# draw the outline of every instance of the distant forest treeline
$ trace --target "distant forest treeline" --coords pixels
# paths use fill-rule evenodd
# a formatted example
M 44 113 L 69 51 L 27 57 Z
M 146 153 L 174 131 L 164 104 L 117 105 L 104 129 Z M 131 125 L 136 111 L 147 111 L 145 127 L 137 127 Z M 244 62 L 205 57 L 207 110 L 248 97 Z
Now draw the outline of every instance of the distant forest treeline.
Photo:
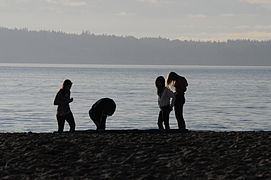
M 212 42 L 172 40 L 161 38 L 147 38 L 121 37 L 110 35 L 95 35 L 88 32 L 83 32 L 80 34 L 69 34 L 61 32 L 47 31 L 30 31 L 26 29 L 14 29 L 0 28 L 0 63 L 80 63 L 89 64 L 165 64 L 190 65 L 271 65 L 271 40 L 267 41 L 237 40 L 229 40 L 225 42 Z

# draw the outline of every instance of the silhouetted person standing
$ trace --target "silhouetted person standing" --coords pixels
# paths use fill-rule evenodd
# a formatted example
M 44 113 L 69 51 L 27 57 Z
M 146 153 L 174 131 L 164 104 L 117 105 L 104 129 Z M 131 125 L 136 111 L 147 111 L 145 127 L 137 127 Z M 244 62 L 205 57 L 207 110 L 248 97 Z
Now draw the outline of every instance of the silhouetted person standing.
M 54 105 L 58 105 L 57 111 L 57 115 L 56 115 L 58 123 L 58 132 L 63 132 L 65 121 L 65 119 L 68 123 L 70 127 L 70 132 L 74 132 L 75 130 L 75 123 L 73 114 L 71 111 L 69 104 L 70 103 L 73 101 L 73 98 L 70 98 L 70 94 L 71 94 L 70 90 L 72 86 L 72 82 L 68 79 L 64 81 L 62 87 L 58 92 L 56 96 L 54 101 Z
M 99 100 L 94 104 L 93 104 L 90 110 L 89 111 L 89 115 L 91 119 L 92 119 L 95 124 L 97 128 L 97 130 L 105 130 L 106 126 L 106 120 L 107 116 L 112 116 L 114 113 L 116 108 L 116 104 L 115 103 L 112 99 L 108 98 L 103 98 Z
M 160 110 L 158 120 L 158 127 L 160 130 L 164 129 L 163 124 L 164 122 L 165 128 L 166 129 L 170 129 L 169 122 L 169 115 L 173 108 L 175 100 L 175 96 L 173 92 L 167 87 L 165 85 L 165 79 L 163 76 L 159 76 L 158 78 L 157 76 L 155 83 L 157 90 L 158 99 L 158 103 Z M 169 100 L 172 99 L 171 101 Z
M 187 89 L 188 84 L 186 79 L 183 77 L 179 75 L 174 72 L 170 72 L 168 75 L 167 80 L 167 86 L 172 85 L 175 87 L 175 98 L 176 98 L 174 107 L 176 119 L 177 119 L 179 129 L 182 130 L 187 130 L 186 127 L 186 125 L 183 116 L 183 107 L 185 103 L 185 96 L 184 96 Z

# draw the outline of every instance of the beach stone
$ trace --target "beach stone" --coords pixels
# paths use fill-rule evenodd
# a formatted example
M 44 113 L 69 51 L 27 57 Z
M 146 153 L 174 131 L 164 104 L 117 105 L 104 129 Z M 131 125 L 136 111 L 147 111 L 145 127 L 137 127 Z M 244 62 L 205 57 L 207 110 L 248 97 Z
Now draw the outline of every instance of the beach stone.
M 172 131 L 165 132 L 144 130 L 128 131 L 106 131 L 101 132 L 93 131 L 86 131 L 70 133 L 0 133 L 0 179 L 100 179 L 201 179 L 271 179 L 270 170 L 271 165 L 270 152 L 271 134 L 269 131 L 263 132 L 212 132 L 208 131 L 183 133 Z

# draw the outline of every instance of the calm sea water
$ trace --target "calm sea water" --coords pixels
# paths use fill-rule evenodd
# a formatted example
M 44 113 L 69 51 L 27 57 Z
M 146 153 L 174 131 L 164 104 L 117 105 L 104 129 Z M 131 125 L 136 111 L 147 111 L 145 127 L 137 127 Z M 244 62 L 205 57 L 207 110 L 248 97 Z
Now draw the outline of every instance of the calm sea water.
M 184 116 L 188 128 L 194 130 L 234 131 L 261 130 L 271 130 L 271 67 L 218 67 L 196 66 L 139 66 L 117 65 L 48 65 L 26 64 L 0 64 L 0 132 L 52 132 L 57 130 L 57 125 L 55 116 L 56 112 L 56 108 L 53 104 L 54 98 L 64 79 L 69 79 L 73 80 L 72 95 L 74 102 L 70 104 L 75 117 L 77 131 L 78 130 L 96 129 L 93 123 L 89 118 L 88 111 L 94 102 L 103 97 L 108 97 L 112 98 L 116 101 L 117 107 L 115 114 L 107 119 L 107 129 L 150 129 L 157 128 L 158 109 L 156 91 L 154 84 L 155 78 L 160 75 L 165 75 L 170 71 L 174 71 L 186 77 L 189 83 L 188 90 L 186 94 L 186 103 L 184 107 Z M 171 128 L 177 128 L 174 112 L 170 114 L 170 122 Z M 65 130 L 68 130 L 68 124 L 65 124 Z

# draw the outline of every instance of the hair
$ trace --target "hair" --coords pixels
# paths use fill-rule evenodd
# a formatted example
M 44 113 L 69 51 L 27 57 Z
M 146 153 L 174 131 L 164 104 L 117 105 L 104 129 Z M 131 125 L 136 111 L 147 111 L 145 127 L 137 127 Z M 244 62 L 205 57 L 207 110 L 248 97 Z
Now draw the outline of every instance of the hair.
M 178 74 L 174 72 L 170 72 L 167 77 L 166 86 L 169 86 L 174 80 L 175 82 L 178 76 Z
M 155 83 L 157 90 L 157 94 L 160 98 L 162 94 L 164 89 L 165 89 L 165 78 L 163 76 L 159 76 L 158 78 L 157 76 Z
M 72 85 L 72 84 L 71 80 L 67 79 L 63 82 L 62 89 L 65 89 L 67 87 Z

